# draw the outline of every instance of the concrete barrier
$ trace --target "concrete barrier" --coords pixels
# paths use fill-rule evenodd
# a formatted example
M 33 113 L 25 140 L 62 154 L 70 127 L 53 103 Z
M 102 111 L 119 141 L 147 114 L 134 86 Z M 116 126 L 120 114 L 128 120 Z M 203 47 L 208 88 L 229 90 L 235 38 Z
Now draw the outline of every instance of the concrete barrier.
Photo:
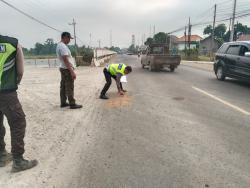
M 106 49 L 101 48 L 97 48 L 95 49 L 94 50 L 94 56 L 92 60 L 92 66 L 100 66 L 104 65 L 104 64 L 109 62 L 113 56 L 114 57 L 117 53 L 116 52 Z

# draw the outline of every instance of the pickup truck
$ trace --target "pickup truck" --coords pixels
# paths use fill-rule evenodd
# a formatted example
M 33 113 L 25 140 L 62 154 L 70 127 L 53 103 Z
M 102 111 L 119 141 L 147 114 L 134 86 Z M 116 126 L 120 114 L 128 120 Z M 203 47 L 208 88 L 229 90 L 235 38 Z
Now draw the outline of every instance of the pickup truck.
M 175 72 L 173 71 L 179 66 L 181 61 L 181 57 L 178 55 L 171 55 L 169 52 L 169 46 L 165 44 L 154 44 L 149 46 L 148 46 L 146 50 L 142 51 L 141 60 L 141 64 L 143 69 L 144 68 L 147 66 L 149 67 L 149 71 L 158 71 L 165 67 L 169 68 L 171 72 Z

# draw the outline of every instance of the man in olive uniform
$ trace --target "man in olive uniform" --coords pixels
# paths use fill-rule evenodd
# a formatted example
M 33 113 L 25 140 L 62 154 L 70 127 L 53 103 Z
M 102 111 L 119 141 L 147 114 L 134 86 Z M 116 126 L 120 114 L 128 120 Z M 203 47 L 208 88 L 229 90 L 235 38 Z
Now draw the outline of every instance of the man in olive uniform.
M 61 40 L 57 45 L 56 51 L 58 59 L 59 59 L 60 63 L 61 80 L 60 87 L 60 93 L 61 107 L 63 108 L 69 106 L 71 110 L 72 109 L 77 109 L 82 108 L 82 105 L 77 104 L 75 103 L 74 94 L 74 80 L 76 79 L 76 75 L 75 71 L 76 65 L 74 60 L 71 54 L 71 52 L 67 45 L 69 44 L 71 39 L 72 39 L 71 34 L 68 32 L 63 32 L 61 35 Z M 67 102 L 67 98 L 69 102 L 68 104 Z
M 22 47 L 18 44 L 18 40 L 14 38 L 9 37 L 0 35 L 0 167 L 5 167 L 12 159 L 13 161 L 12 172 L 17 172 L 25 170 L 32 168 L 38 164 L 37 160 L 33 160 L 29 161 L 23 158 L 24 150 L 24 138 L 25 134 L 26 122 L 25 115 L 22 109 L 22 107 L 18 99 L 17 93 L 16 91 L 21 80 L 23 75 L 24 67 L 24 60 L 23 56 Z M 5 146 L 4 138 L 5 134 L 5 128 L 3 124 L 4 116 L 5 115 L 8 121 L 10 127 L 11 139 L 11 151 L 12 155 L 6 151 Z
M 111 78 L 115 79 L 116 81 L 118 92 L 120 95 L 124 95 L 124 91 L 125 92 L 127 91 L 123 89 L 121 81 L 120 81 L 122 76 L 126 75 L 132 72 L 132 68 L 131 66 L 127 66 L 124 64 L 111 64 L 106 67 L 105 66 L 104 70 L 103 70 L 106 81 L 106 83 L 100 95 L 100 99 L 108 99 L 108 96 L 107 98 L 106 93 L 110 87 L 112 82 Z

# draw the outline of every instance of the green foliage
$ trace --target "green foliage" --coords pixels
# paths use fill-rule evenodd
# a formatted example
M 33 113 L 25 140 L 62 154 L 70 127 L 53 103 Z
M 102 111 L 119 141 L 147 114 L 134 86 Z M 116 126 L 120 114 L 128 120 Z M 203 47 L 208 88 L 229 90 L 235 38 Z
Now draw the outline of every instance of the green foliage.
M 223 38 L 224 35 L 227 29 L 226 25 L 224 24 L 219 24 L 219 25 L 215 27 L 215 29 L 214 33 L 215 37 L 219 38 Z M 203 33 L 206 35 L 211 35 L 213 30 L 212 26 L 210 25 L 209 25 L 204 29 Z
M 135 45 L 131 45 L 128 49 L 129 52 L 133 53 L 137 53 L 137 49 L 136 49 Z
M 93 49 L 89 48 L 87 48 L 84 46 L 79 48 L 78 47 L 78 51 L 79 55 L 83 57 L 83 61 L 86 62 L 91 63 L 92 59 L 94 55 Z
M 211 35 L 212 33 L 212 25 L 208 25 L 208 27 L 207 25 L 203 32 L 204 35 Z
M 149 39 L 148 37 L 145 43 L 143 44 L 148 45 L 154 44 L 153 43 L 154 39 L 149 37 Z
M 159 43 L 164 44 L 167 42 L 167 34 L 163 32 L 158 32 L 160 33 L 155 34 L 153 38 L 153 42 L 155 43 Z
M 227 28 L 225 24 L 220 24 L 216 27 L 215 28 L 215 32 L 214 30 L 215 37 L 219 38 L 223 38 L 224 34 L 225 35 Z
M 122 52 L 120 51 L 122 50 L 118 47 L 111 46 L 113 47 L 107 49 L 110 49 L 108 50 L 114 51 L 118 53 Z

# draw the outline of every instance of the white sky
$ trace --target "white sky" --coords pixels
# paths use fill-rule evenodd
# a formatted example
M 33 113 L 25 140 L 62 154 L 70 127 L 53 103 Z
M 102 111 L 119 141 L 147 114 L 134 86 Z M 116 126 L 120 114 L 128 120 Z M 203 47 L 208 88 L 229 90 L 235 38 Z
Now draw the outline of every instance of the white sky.
M 76 31 L 78 36 L 83 42 L 78 41 L 78 45 L 89 45 L 90 41 L 90 32 L 92 37 L 91 42 L 91 46 L 97 46 L 100 38 L 102 46 L 110 46 L 110 31 L 112 30 L 113 46 L 128 47 L 131 43 L 131 35 L 135 34 L 137 43 L 142 41 L 142 36 L 145 34 L 147 38 L 150 33 L 150 24 L 151 26 L 151 33 L 153 33 L 153 24 L 156 28 L 156 32 L 169 32 L 184 26 L 188 23 L 188 17 L 191 16 L 191 22 L 195 23 L 213 20 L 213 5 L 218 2 L 218 19 L 225 18 L 229 18 L 232 11 L 232 6 L 233 0 L 4 0 L 38 19 L 60 30 L 73 33 L 73 27 L 68 24 L 74 17 L 77 23 Z M 26 17 L 4 4 L 0 0 L 0 7 L 1 23 L 0 34 L 17 37 L 23 46 L 29 48 L 33 47 L 36 42 L 44 43 L 47 38 L 52 38 L 57 42 L 60 38 L 60 33 L 41 25 Z M 238 11 L 247 10 L 250 12 L 250 0 L 238 0 Z M 192 34 L 197 34 L 201 35 L 205 26 L 193 28 Z M 239 21 L 250 26 L 250 16 L 239 20 Z M 175 34 L 179 36 L 183 35 L 184 31 Z M 225 24 L 230 25 L 228 20 Z

